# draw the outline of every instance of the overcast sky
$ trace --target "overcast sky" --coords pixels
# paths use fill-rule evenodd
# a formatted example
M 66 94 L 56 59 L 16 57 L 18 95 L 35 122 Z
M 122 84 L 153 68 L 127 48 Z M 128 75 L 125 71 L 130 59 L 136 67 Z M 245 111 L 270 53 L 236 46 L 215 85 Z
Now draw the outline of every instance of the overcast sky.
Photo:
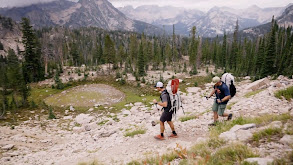
M 220 6 L 218 7 L 225 6 L 239 9 L 241 8 L 245 8 L 254 5 L 256 5 L 262 8 L 271 7 L 283 7 L 289 4 L 289 3 L 293 3 L 293 0 L 108 0 L 116 7 L 122 7 L 127 5 L 131 5 L 135 7 L 142 5 L 154 5 L 165 6 L 169 5 L 177 7 L 194 8 L 202 10 L 207 10 L 215 6 Z M 35 3 L 53 1 L 55 0 L 0 0 L 0 7 L 10 7 L 27 5 Z M 76 0 L 70 0 L 73 1 L 78 1 Z

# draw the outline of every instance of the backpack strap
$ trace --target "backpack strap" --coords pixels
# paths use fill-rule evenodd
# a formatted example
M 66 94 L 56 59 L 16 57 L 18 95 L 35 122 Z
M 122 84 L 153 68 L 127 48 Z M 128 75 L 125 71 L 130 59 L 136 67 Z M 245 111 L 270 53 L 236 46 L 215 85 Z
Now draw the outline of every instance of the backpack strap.
M 228 72 L 225 77 L 225 84 L 227 84 L 226 81 L 226 79 L 229 74 Z

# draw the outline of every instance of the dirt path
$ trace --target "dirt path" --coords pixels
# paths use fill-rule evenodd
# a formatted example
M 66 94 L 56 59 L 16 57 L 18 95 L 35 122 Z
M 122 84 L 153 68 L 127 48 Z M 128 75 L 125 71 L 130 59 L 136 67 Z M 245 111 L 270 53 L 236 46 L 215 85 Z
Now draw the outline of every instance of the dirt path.
M 91 112 L 89 116 L 85 115 L 82 121 L 77 120 L 78 117 L 71 119 L 60 119 L 47 122 L 46 130 L 43 128 L 40 121 L 32 121 L 36 124 L 29 126 L 25 124 L 17 126 L 12 131 L 7 127 L 1 127 L 0 132 L 0 147 L 9 144 L 15 144 L 11 150 L 5 151 L 1 148 L 0 164 L 22 164 L 26 165 L 43 164 L 56 164 L 69 165 L 96 160 L 104 164 L 125 164 L 131 161 L 164 154 L 175 149 L 177 144 L 187 149 L 200 140 L 208 137 L 208 125 L 212 120 L 212 113 L 207 111 L 211 109 L 214 100 L 207 100 L 201 96 L 210 91 L 210 83 L 205 90 L 200 90 L 196 93 L 191 93 L 182 96 L 186 114 L 184 116 L 181 110 L 178 114 L 174 124 L 179 137 L 175 139 L 167 139 L 163 141 L 155 140 L 153 137 L 159 133 L 159 125 L 151 126 L 151 122 L 159 120 L 159 115 L 156 109 L 151 113 L 147 111 L 142 103 L 134 105 L 130 110 L 124 110 L 116 116 L 120 121 L 116 122 L 110 117 L 100 117 Z M 237 85 L 238 92 L 236 97 L 231 100 L 234 104 L 229 112 L 233 112 L 235 118 L 242 115 L 251 117 L 265 113 L 272 113 L 277 114 L 288 113 L 289 108 L 293 106 L 293 103 L 275 98 L 271 93 L 279 89 L 270 87 L 255 95 L 248 97 L 243 96 L 250 91 L 245 89 L 250 82 L 244 82 Z M 139 129 L 147 130 L 145 134 L 136 135 L 133 137 L 125 137 L 126 131 L 133 131 Z M 184 122 L 179 121 L 180 117 L 191 115 L 198 117 Z M 168 136 L 172 132 L 167 124 L 165 136 Z M 102 121 L 108 121 L 103 125 L 98 123 Z M 78 126 L 75 124 L 79 122 L 83 123 Z M 293 85 L 291 81 L 288 86 Z

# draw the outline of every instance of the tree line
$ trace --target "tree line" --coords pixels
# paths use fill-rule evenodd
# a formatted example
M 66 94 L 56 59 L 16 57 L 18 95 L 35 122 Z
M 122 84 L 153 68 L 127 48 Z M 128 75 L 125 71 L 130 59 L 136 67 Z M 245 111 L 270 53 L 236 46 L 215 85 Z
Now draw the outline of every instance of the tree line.
M 251 76 L 255 78 L 255 80 L 271 75 L 280 75 L 293 76 L 293 40 L 292 27 L 282 28 L 284 27 L 279 27 L 276 21 L 273 16 L 271 23 L 271 28 L 270 32 L 253 40 L 249 40 L 245 37 L 238 36 L 238 22 L 236 22 L 235 30 L 233 34 L 233 38 L 228 39 L 226 33 L 221 40 L 218 37 L 212 40 L 213 41 L 205 40 L 202 44 L 202 51 L 203 55 L 202 58 L 203 64 L 215 64 L 216 68 L 221 68 L 238 76 Z
M 108 31 L 97 28 L 88 28 L 72 29 L 61 27 L 45 28 L 38 30 L 34 30 L 27 18 L 23 18 L 21 24 L 23 36 L 24 51 L 15 52 L 11 48 L 8 52 L 8 57 L 0 56 L 0 69 L 1 101 L 0 105 L 2 109 L 7 109 L 15 107 L 28 106 L 29 86 L 30 82 L 37 82 L 55 75 L 58 81 L 59 70 L 64 66 L 80 66 L 84 64 L 97 67 L 102 64 L 108 64 L 108 70 L 126 73 L 131 73 L 138 77 L 142 77 L 146 75 L 148 70 L 165 70 L 170 67 L 176 72 L 187 72 L 192 75 L 196 75 L 198 68 L 211 64 L 215 65 L 217 69 L 222 69 L 228 72 L 232 72 L 237 76 L 252 76 L 257 79 L 271 75 L 278 75 L 280 74 L 290 76 L 293 74 L 293 40 L 292 27 L 283 28 L 278 26 L 273 17 L 270 32 L 253 40 L 247 38 L 239 35 L 238 20 L 236 23 L 235 30 L 232 35 L 224 34 L 223 38 L 218 37 L 210 39 L 198 37 L 196 33 L 196 27 L 192 27 L 190 37 L 183 37 L 175 34 L 173 26 L 173 35 L 152 36 L 148 36 L 131 32 L 117 31 Z M 6 98 L 9 95 L 13 96 L 10 100 Z M 190 58 L 187 60 L 182 59 L 184 56 Z M 20 101 L 17 96 L 22 96 Z

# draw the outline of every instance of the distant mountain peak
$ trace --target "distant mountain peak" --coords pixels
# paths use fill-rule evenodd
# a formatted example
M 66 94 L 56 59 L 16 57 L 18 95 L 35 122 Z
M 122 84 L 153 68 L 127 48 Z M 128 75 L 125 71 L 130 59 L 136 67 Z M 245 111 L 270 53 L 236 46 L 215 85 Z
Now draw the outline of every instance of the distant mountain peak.
M 134 9 L 127 7 L 123 7 L 119 8 L 125 15 L 133 19 L 141 20 L 155 25 L 161 27 L 165 27 L 169 33 L 173 33 L 172 32 L 173 23 L 175 26 L 175 33 L 180 34 L 188 35 L 192 26 L 196 26 L 198 34 L 202 36 L 212 37 L 221 34 L 225 31 L 228 33 L 233 32 L 237 18 L 239 21 L 240 29 L 257 26 L 270 21 L 273 15 L 278 16 L 282 14 L 282 12 L 285 8 L 281 7 L 271 8 L 266 8 L 262 9 L 256 5 L 253 5 L 248 8 L 244 9 L 235 9 L 228 7 L 220 7 L 216 6 L 212 7 L 209 11 L 203 12 L 198 10 L 186 9 L 170 6 L 163 6 L 151 7 L 148 5 L 144 5 Z
M 13 20 L 20 21 L 22 17 L 28 17 L 31 21 L 32 25 L 37 28 L 41 27 L 54 26 L 59 25 L 66 26 L 71 28 L 88 27 L 97 27 L 102 28 L 106 30 L 117 30 L 128 31 L 143 32 L 146 34 L 156 34 L 163 33 L 163 30 L 158 28 L 153 25 L 148 24 L 140 21 L 133 20 L 127 17 L 121 12 L 112 5 L 109 1 L 105 0 L 80 0 L 77 2 L 73 2 L 65 0 L 56 1 L 50 2 L 45 5 L 37 4 L 25 7 L 21 7 L 10 9 L 0 9 L 0 14 L 6 16 L 11 17 Z

